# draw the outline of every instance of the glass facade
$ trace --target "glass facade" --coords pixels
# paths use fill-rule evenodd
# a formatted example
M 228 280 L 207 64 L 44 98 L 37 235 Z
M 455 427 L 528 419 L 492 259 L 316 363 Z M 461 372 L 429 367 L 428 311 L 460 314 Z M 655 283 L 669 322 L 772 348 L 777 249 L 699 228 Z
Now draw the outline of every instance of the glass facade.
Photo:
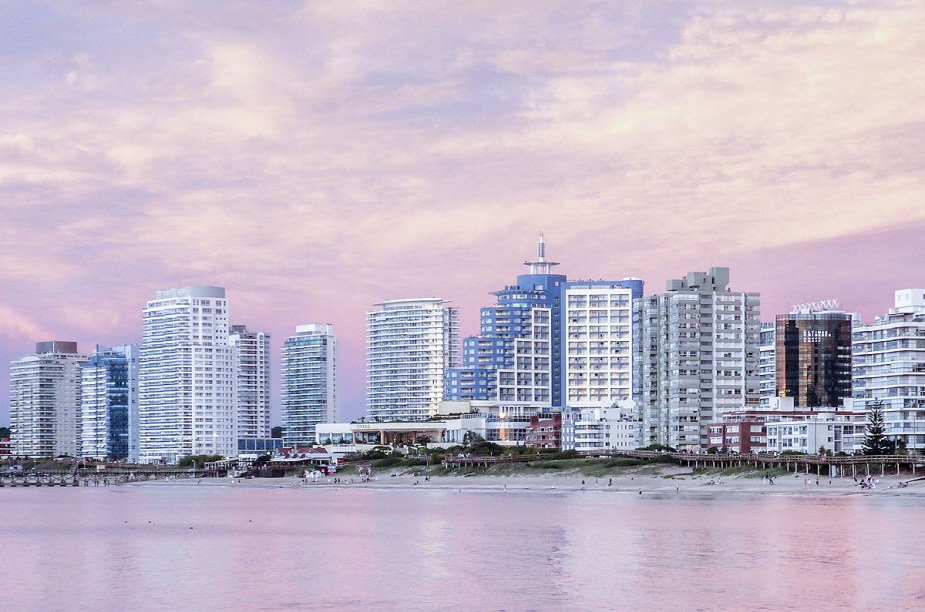
M 81 367 L 81 457 L 104 460 L 127 459 L 129 455 L 129 437 L 130 407 L 135 404 L 131 397 L 134 387 L 129 357 L 124 349 L 112 349 L 98 346 L 96 350 Z
M 245 453 L 273 454 L 283 448 L 283 438 L 238 438 L 238 454 Z
M 336 369 L 336 339 L 331 325 L 323 324 L 297 326 L 297 335 L 286 338 L 282 350 L 282 416 L 285 444 L 290 447 L 310 446 L 315 443 L 315 429 L 317 424 L 335 422 L 337 418 Z
M 775 350 L 777 383 L 776 383 L 777 396 L 794 398 L 794 407 L 837 407 L 846 399 L 851 397 L 852 322 L 851 315 L 843 312 L 818 312 L 814 313 L 794 313 L 776 316 L 776 343 Z

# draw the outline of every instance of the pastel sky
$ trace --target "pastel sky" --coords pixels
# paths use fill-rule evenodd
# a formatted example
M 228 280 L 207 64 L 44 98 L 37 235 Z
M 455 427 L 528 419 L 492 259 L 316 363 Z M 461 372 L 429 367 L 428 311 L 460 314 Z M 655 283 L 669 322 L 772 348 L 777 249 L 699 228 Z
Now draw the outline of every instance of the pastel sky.
M 156 290 L 201 283 L 226 287 L 233 321 L 273 333 L 274 401 L 278 406 L 278 352 L 298 323 L 333 322 L 341 343 L 341 394 L 347 419 L 364 413 L 364 312 L 386 299 L 439 295 L 461 307 L 464 334 L 477 332 L 478 308 L 493 302 L 488 293 L 514 281 L 542 231 L 559 271 L 573 278 L 644 278 L 648 294 L 689 271 L 730 266 L 733 290 L 761 291 L 763 321 L 801 302 L 835 298 L 868 320 L 892 307 L 894 289 L 925 286 L 925 2 L 913 1 L 628 2 L 338 2 L 266 1 L 36 2 L 0 3 L 0 362 L 9 363 L 48 339 L 77 340 L 81 348 L 141 341 L 141 309 Z M 8 423 L 8 367 L 0 367 L 0 424 Z

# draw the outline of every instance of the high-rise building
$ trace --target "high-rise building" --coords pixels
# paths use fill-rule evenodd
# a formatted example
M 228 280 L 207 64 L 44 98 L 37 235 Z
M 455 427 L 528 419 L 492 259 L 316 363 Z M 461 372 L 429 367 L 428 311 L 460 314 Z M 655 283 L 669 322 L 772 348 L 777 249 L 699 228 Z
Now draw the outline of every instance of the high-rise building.
M 760 326 L 759 315 L 760 301 L 758 293 L 734 292 L 728 288 L 729 268 L 711 268 L 710 273 L 690 272 L 684 278 L 667 281 L 667 292 L 636 300 L 635 306 L 640 315 L 642 375 L 640 380 L 642 401 L 643 443 L 668 445 L 679 450 L 697 450 L 708 447 L 707 424 L 727 412 L 758 405 L 758 349 Z
M 875 322 L 855 327 L 853 334 L 853 392 L 855 410 L 868 409 L 875 404 L 879 404 L 883 414 L 887 437 L 911 450 L 925 450 L 925 289 L 904 289 L 895 292 L 894 306 L 886 314 L 876 317 Z
M 457 308 L 447 306 L 447 301 L 437 298 L 391 300 L 376 305 L 382 309 L 367 313 L 367 404 L 369 417 L 376 420 L 423 420 L 435 414 L 444 394 L 444 380 L 447 369 L 458 365 L 459 337 L 459 313 Z
M 236 387 L 238 430 L 238 439 L 256 439 L 269 438 L 271 433 L 270 416 L 270 333 L 248 330 L 246 325 L 231 325 L 228 343 L 236 349 Z
M 13 452 L 17 456 L 42 457 L 70 456 L 76 457 L 80 451 L 80 366 L 88 357 L 77 352 L 77 342 L 49 341 L 37 343 L 35 353 L 12 362 L 10 373 L 10 415 Z
M 823 310 L 836 304 L 826 302 L 815 304 L 799 305 L 789 314 L 777 316 L 775 333 L 776 387 L 777 395 L 781 397 L 793 397 L 795 408 L 837 407 L 851 396 L 851 349 L 852 315 L 841 311 Z
M 772 398 L 777 397 L 776 380 L 776 372 L 775 323 L 762 321 L 759 339 L 759 385 L 760 407 L 769 408 Z
M 480 335 L 464 339 L 463 367 L 449 369 L 446 382 L 446 398 L 450 400 L 482 400 L 530 407 L 539 411 L 573 404 L 578 407 L 609 406 L 618 399 L 628 399 L 632 394 L 632 357 L 633 349 L 632 298 L 641 297 L 643 284 L 638 278 L 619 281 L 567 281 L 566 276 L 551 272 L 558 263 L 547 260 L 545 240 L 541 234 L 535 260 L 524 262 L 530 273 L 518 276 L 515 284 L 493 293 L 497 298 L 496 305 L 481 309 Z
M 144 310 L 143 335 L 139 367 L 139 441 L 140 461 L 144 463 L 160 462 L 173 463 L 187 455 L 213 455 L 233 457 L 237 455 L 236 372 L 235 350 L 229 343 L 228 304 L 223 288 L 198 286 L 157 291 L 155 299 L 148 302 Z
M 574 409 L 595 408 L 609 408 L 617 402 L 632 400 L 634 395 L 634 350 L 633 299 L 642 297 L 644 283 L 638 279 L 625 279 L 621 281 L 576 281 L 563 284 L 563 325 L 565 329 L 561 347 L 553 352 L 561 355 L 563 376 L 562 388 L 564 404 Z
M 136 444 L 135 454 L 137 455 L 138 364 L 138 348 L 135 344 L 110 348 L 97 345 L 95 350 L 81 367 L 81 403 L 80 412 L 81 426 L 80 435 L 81 457 L 103 460 L 128 459 L 132 456 L 131 447 Z M 131 426 L 136 424 L 134 437 Z
M 281 409 L 285 444 L 291 448 L 316 444 L 316 425 L 323 423 L 335 423 L 339 417 L 339 409 L 337 389 L 337 345 L 332 324 L 309 324 L 297 326 L 295 335 L 287 338 L 282 347 Z
M 453 367 L 447 370 L 445 397 L 451 400 L 468 400 L 526 404 L 547 410 L 561 400 L 561 360 L 554 360 L 554 348 L 561 339 L 561 285 L 566 282 L 566 276 L 552 273 L 553 267 L 560 264 L 546 259 L 544 238 L 541 234 L 535 260 L 523 262 L 530 268 L 529 274 L 519 275 L 515 283 L 491 294 L 497 298 L 496 305 L 481 308 L 480 335 L 464 339 L 461 367 Z

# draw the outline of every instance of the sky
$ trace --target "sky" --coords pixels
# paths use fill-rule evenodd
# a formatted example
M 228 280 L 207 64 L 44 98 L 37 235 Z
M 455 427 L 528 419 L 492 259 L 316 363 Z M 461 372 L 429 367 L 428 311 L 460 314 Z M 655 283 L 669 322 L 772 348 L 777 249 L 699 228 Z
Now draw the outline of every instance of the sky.
M 347 420 L 365 413 L 365 313 L 386 299 L 437 296 L 460 307 L 464 336 L 478 332 L 478 309 L 494 302 L 489 292 L 513 283 L 543 232 L 549 256 L 570 279 L 643 278 L 647 295 L 663 291 L 667 280 L 720 265 L 731 268 L 731 290 L 759 291 L 766 322 L 797 304 L 833 298 L 868 321 L 892 307 L 894 290 L 925 286 L 925 3 L 917 1 L 617 2 L 439 2 L 153 1 L 0 2 L 0 359 L 7 364 L 49 339 L 76 340 L 81 350 L 141 341 L 141 312 L 157 290 L 198 284 L 226 287 L 232 321 L 273 334 L 274 423 L 279 423 L 279 350 L 300 323 L 332 323 L 339 338 L 341 413 Z M 8 424 L 9 370 L 0 366 L 0 425 Z

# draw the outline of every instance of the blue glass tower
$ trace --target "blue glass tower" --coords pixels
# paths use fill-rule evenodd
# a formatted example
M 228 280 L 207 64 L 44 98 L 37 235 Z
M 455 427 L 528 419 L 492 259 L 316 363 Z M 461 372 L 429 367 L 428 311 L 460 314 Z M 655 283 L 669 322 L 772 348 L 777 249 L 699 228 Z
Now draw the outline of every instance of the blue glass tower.
M 546 370 L 545 376 L 533 377 L 539 380 L 530 396 L 556 407 L 561 401 L 559 362 L 557 354 L 561 334 L 560 289 L 567 277 L 552 273 L 552 268 L 559 263 L 546 260 L 544 239 L 541 234 L 538 244 L 537 259 L 524 262 L 530 269 L 529 273 L 517 276 L 516 284 L 492 293 L 497 299 L 496 305 L 481 309 L 480 335 L 464 339 L 463 367 L 448 369 L 446 381 L 446 398 L 453 400 L 488 400 L 515 401 L 527 399 L 514 389 L 521 377 L 517 372 L 523 365 L 525 349 L 518 347 L 517 340 L 533 339 L 548 347 L 538 349 L 539 355 L 530 355 L 532 370 Z M 548 321 L 535 317 L 539 309 L 549 309 Z M 508 376 L 498 376 L 502 372 L 509 372 Z M 502 384 L 510 380 L 510 385 Z
M 530 272 L 518 276 L 515 284 L 493 293 L 497 300 L 495 305 L 481 309 L 480 335 L 464 339 L 463 367 L 449 369 L 446 378 L 445 397 L 450 400 L 521 402 L 558 408 L 565 404 L 564 390 L 567 377 L 564 370 L 567 349 L 562 340 L 567 332 L 565 296 L 568 289 L 620 288 L 631 292 L 628 302 L 643 295 L 643 280 L 625 279 L 621 281 L 568 281 L 566 276 L 552 273 L 558 263 L 546 260 L 545 241 L 541 234 L 538 244 L 537 258 L 524 262 Z
M 102 459 L 127 459 L 130 453 L 130 421 L 132 408 L 137 405 L 136 393 L 137 371 L 137 347 L 130 346 L 110 348 L 99 346 L 81 367 L 81 428 L 80 433 L 82 457 Z

